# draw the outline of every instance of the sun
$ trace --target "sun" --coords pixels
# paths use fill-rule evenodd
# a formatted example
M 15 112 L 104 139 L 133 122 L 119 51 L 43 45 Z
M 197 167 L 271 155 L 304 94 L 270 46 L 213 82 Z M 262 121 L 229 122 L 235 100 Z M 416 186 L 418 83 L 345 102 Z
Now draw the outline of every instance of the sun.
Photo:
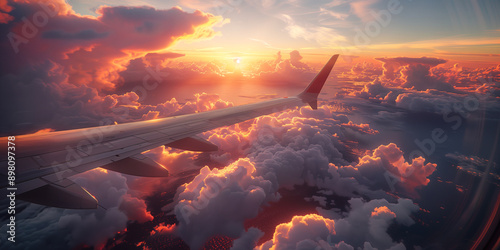
M 240 58 L 236 58 L 235 61 L 237 64 L 240 64 L 241 61 Z

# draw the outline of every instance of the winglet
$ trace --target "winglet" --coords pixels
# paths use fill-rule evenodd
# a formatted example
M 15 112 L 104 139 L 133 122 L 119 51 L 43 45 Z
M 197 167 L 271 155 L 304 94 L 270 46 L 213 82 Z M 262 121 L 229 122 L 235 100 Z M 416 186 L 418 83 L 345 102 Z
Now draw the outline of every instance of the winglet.
M 317 109 L 317 98 L 332 69 L 337 60 L 339 54 L 337 54 L 332 56 L 328 62 L 319 73 L 315 77 L 304 91 L 298 95 L 303 101 L 308 103 L 313 109 Z

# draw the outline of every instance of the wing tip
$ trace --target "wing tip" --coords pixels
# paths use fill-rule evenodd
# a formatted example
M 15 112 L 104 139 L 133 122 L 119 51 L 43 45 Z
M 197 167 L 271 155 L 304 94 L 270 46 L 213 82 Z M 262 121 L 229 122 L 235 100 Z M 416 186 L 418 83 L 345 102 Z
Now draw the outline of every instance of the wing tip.
M 314 94 L 318 95 L 320 92 L 329 75 L 339 56 L 339 54 L 334 54 L 329 60 L 322 69 L 311 82 L 308 86 L 301 94 Z
M 317 98 L 330 74 L 330 73 L 338 58 L 340 54 L 334 54 L 311 82 L 306 88 L 303 92 L 298 95 L 303 101 L 308 103 L 315 110 L 317 106 Z

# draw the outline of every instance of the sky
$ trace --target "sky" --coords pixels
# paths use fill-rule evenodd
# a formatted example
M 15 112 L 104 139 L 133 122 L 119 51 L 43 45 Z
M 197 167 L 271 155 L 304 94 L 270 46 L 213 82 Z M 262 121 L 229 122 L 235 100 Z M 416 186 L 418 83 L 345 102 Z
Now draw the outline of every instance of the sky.
M 219 33 L 210 41 L 179 43 L 172 47 L 173 50 L 188 50 L 192 53 L 194 49 L 207 52 L 208 56 L 215 52 L 219 55 L 231 55 L 231 53 L 242 53 L 249 56 L 264 56 L 276 50 L 300 50 L 304 55 L 329 54 L 336 50 L 341 50 L 343 54 L 350 54 L 360 56 L 387 56 L 402 55 L 413 56 L 432 55 L 446 57 L 458 61 L 495 63 L 499 50 L 499 19 L 495 12 L 499 7 L 496 1 L 412 1 L 408 0 L 394 1 L 260 1 L 217 1 L 145 1 L 135 4 L 165 8 L 178 6 L 187 11 L 201 10 L 224 18 L 214 30 Z M 121 5 L 124 1 L 89 2 L 79 3 L 69 1 L 76 13 L 97 16 L 94 10 L 103 4 L 111 6 Z
M 341 54 L 319 97 L 318 110 L 303 106 L 202 133 L 201 137 L 218 146 L 219 151 L 207 153 L 180 150 L 164 146 L 142 153 L 168 168 L 171 174 L 169 178 L 147 178 L 128 175 L 99 168 L 75 176 L 71 178 L 99 200 L 100 208 L 93 210 L 58 209 L 19 201 L 15 245 L 5 240 L 7 209 L 0 207 L 0 249 L 32 249 L 42 246 L 54 249 L 266 249 L 414 249 L 493 248 L 498 242 L 488 242 L 499 220 L 500 194 L 499 155 L 500 121 L 500 1 L 415 0 L 303 1 L 299 0 L 127 1 L 0 0 L 0 94 L 3 101 L 0 126 L 1 136 L 41 133 L 154 119 L 230 107 L 300 93 L 333 54 Z

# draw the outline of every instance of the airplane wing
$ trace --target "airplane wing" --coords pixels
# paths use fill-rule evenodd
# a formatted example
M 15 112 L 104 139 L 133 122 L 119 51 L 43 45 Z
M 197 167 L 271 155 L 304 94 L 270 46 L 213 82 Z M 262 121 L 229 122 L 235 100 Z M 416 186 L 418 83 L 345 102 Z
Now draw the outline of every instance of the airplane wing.
M 97 208 L 97 200 L 84 189 L 72 181 L 68 177 L 99 167 L 131 175 L 154 177 L 168 177 L 168 171 L 158 163 L 142 154 L 142 152 L 164 145 L 192 151 L 217 151 L 217 146 L 195 135 L 220 127 L 234 124 L 260 116 L 303 105 L 307 102 L 313 109 L 317 109 L 317 98 L 339 55 L 334 55 L 302 93 L 293 97 L 274 99 L 256 103 L 198 113 L 145 121 L 88 128 L 0 138 L 1 148 L 0 164 L 2 170 L 0 174 L 0 189 L 16 193 L 16 198 L 48 206 L 77 209 Z

